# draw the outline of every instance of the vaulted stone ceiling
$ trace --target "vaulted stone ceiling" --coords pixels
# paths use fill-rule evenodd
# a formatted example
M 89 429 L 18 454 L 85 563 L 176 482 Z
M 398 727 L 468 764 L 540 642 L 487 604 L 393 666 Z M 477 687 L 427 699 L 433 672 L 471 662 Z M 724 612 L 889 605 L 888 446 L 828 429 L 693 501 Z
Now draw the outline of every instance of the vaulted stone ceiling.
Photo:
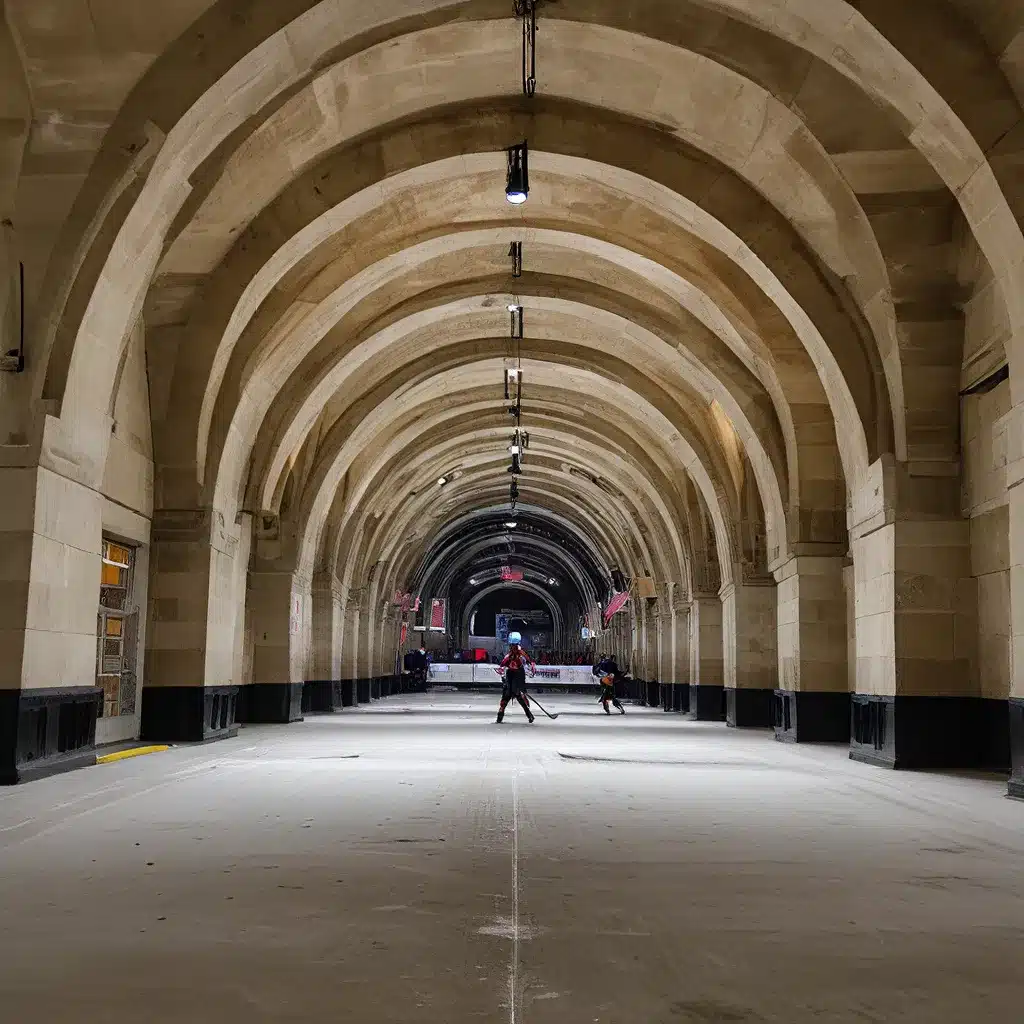
M 506 304 L 525 307 L 523 422 L 532 437 L 521 501 L 585 540 L 595 567 L 647 576 L 685 596 L 778 571 L 794 556 L 845 557 L 860 526 L 886 507 L 943 520 L 958 513 L 961 446 L 959 392 L 1015 356 L 1024 332 L 1024 115 L 1024 8 L 997 0 L 614 0 L 539 3 L 538 95 L 520 95 L 520 29 L 509 1 L 173 0 L 146 6 L 115 0 L 7 0 L 0 56 L 4 76 L 0 175 L 6 263 L 25 262 L 31 334 L 26 373 L 0 381 L 7 440 L 91 489 L 109 476 L 111 418 L 129 337 L 142 317 L 153 413 L 152 511 L 208 509 L 229 539 L 260 515 L 252 567 L 332 577 L 375 609 L 395 591 L 424 584 L 451 522 L 506 505 L 509 420 L 501 380 L 513 357 Z M 504 202 L 505 148 L 526 138 L 531 150 L 531 196 L 521 208 Z M 592 611 L 604 598 L 580 570 L 579 602 Z M 524 243 L 524 276 L 510 276 L 509 242 Z M 895 494 L 878 481 L 894 472 L 914 481 Z

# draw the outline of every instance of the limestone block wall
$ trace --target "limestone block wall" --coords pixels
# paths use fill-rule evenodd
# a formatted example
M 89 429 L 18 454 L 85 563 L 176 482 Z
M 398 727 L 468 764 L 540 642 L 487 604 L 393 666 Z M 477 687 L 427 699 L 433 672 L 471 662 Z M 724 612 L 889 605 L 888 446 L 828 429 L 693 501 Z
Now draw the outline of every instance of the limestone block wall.
M 153 445 L 144 330 L 141 319 L 130 336 L 114 405 L 114 420 L 104 472 L 102 491 L 105 496 L 149 519 L 153 513 Z
M 981 696 L 1005 700 L 1011 691 L 1011 636 L 1009 510 L 1006 482 L 1006 433 L 1010 408 L 1010 384 L 1005 381 L 989 393 L 966 397 L 963 401 L 963 474 L 962 507 L 970 522 L 971 573 L 977 584 L 978 619 L 978 688 Z
M 835 557 L 800 556 L 792 559 L 776 570 L 778 687 L 791 691 L 841 692 L 848 689 L 846 602 L 843 586 L 842 560 Z
M 771 583 L 760 585 L 730 585 L 723 589 L 721 597 L 723 612 L 723 662 L 724 684 L 728 687 L 768 689 L 775 689 L 778 676 L 777 633 L 777 604 L 776 587 Z
M 872 467 L 873 473 L 854 496 L 851 529 L 855 594 L 857 672 L 857 693 L 876 695 L 976 696 L 977 688 L 977 586 L 971 575 L 970 527 L 967 520 L 944 512 L 943 497 L 949 482 L 939 478 L 915 478 L 888 457 Z
M 223 524 L 219 515 L 215 513 L 211 552 L 205 669 L 203 679 L 207 685 L 224 685 L 232 683 L 236 660 L 237 618 L 245 606 L 245 582 L 249 548 L 247 530 Z
M 313 582 L 312 593 L 311 647 L 306 678 L 313 680 L 340 680 L 340 636 L 342 621 L 340 603 L 340 587 L 333 573 L 325 572 L 316 575 Z
M 14 689 L 95 686 L 96 616 L 99 592 L 103 503 L 97 492 L 43 468 L 8 470 L 4 475 L 4 499 L 0 504 L 0 543 L 4 551 L 0 563 L 0 600 L 5 612 L 0 634 L 0 687 Z
M 298 574 L 282 572 L 249 572 L 248 603 L 252 617 L 253 645 L 253 683 L 260 684 L 302 683 L 312 636 L 312 582 Z
M 689 604 L 677 602 L 673 607 L 672 628 L 672 657 L 674 677 L 672 681 L 677 684 L 690 684 L 690 643 Z
M 706 686 L 722 686 L 724 675 L 723 650 L 723 611 L 721 599 L 717 596 L 695 597 L 690 606 L 690 681 L 694 684 Z

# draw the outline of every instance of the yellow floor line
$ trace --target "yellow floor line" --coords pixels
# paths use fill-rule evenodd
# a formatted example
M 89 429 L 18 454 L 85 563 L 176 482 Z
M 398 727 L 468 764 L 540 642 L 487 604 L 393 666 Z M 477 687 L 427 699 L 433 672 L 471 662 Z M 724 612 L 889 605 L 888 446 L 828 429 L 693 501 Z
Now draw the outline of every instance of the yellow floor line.
M 102 764 L 109 763 L 125 759 L 168 750 L 169 745 L 150 745 L 122 750 L 103 755 L 97 756 L 97 763 Z

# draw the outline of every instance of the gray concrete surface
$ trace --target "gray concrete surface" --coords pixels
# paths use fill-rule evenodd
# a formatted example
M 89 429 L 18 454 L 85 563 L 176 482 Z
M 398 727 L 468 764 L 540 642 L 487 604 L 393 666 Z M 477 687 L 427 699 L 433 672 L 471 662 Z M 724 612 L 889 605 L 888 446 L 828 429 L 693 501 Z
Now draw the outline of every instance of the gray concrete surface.
M 842 749 L 788 747 L 767 737 L 639 709 L 609 720 L 589 698 L 551 697 L 544 702 L 563 715 L 528 727 L 517 707 L 496 727 L 490 697 L 433 693 L 283 727 L 247 728 L 237 739 L 103 766 L 0 793 L 0 904 L 3 908 L 0 1020 L 77 1024 L 108 1022 L 507 1022 L 511 1024 L 637 1024 L 782 1021 L 1016 1022 L 1022 1020 L 1024 912 L 1024 806 L 1006 800 L 1001 779 L 892 774 L 848 761 Z

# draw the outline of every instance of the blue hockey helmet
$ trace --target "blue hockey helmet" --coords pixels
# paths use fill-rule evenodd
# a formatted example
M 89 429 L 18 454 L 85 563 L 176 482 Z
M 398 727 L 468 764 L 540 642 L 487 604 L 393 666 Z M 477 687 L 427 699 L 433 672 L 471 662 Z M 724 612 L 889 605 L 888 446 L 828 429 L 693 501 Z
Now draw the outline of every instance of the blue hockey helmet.
M 521 644 L 522 640 L 521 634 L 518 632 L 511 632 L 508 638 L 510 644 Z

